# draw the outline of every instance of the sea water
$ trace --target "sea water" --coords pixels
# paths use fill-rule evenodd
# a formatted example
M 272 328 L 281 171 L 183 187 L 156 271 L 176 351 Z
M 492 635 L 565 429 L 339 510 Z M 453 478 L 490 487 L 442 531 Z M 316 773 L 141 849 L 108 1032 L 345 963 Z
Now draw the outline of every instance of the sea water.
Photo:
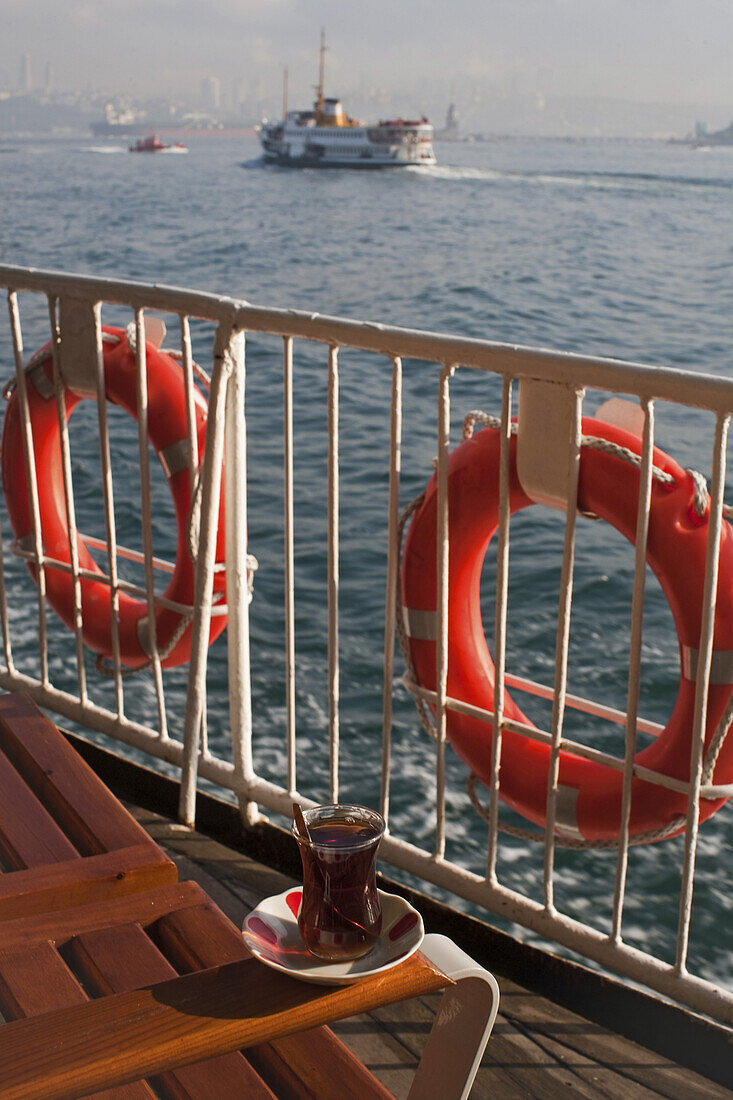
M 262 165 L 254 137 L 237 140 L 192 139 L 188 157 L 129 156 L 125 147 L 77 140 L 0 143 L 0 256 L 5 263 L 184 286 L 281 306 L 501 341 L 644 361 L 725 376 L 733 372 L 733 151 L 662 144 L 511 140 L 437 145 L 438 167 L 387 172 L 291 171 Z M 341 553 L 340 608 L 342 798 L 378 806 L 390 362 L 344 350 L 340 356 Z M 259 560 L 251 609 L 254 752 L 259 773 L 282 783 L 285 776 L 282 550 L 282 346 L 278 340 L 251 337 L 247 344 L 249 547 Z M 327 447 L 325 350 L 300 342 L 296 346 L 296 674 L 299 789 L 318 801 L 328 797 L 325 503 Z M 634 549 L 606 525 L 579 521 L 568 690 L 624 709 Z M 507 669 L 550 685 L 553 681 L 558 578 L 563 532 L 561 515 L 533 508 L 513 518 Z M 690 952 L 690 970 L 733 987 L 733 819 L 728 805 L 700 829 Z M 683 841 L 678 839 L 631 851 L 623 933 L 626 941 L 673 961 Z M 396 669 L 391 810 L 394 831 L 430 848 L 434 833 L 434 751 L 402 686 Z M 649 576 L 643 647 L 642 716 L 665 723 L 674 703 L 680 665 L 674 626 L 657 582 Z M 402 504 L 421 492 L 435 455 L 436 371 L 425 364 L 406 361 Z M 555 902 L 559 909 L 608 931 L 616 857 L 611 853 L 556 852 Z M 480 873 L 484 870 L 486 827 L 467 801 L 464 765 L 448 752 L 447 809 L 448 856 Z M 661 404 L 657 411 L 657 442 L 680 462 L 710 476 L 713 417 Z M 72 419 L 75 492 L 81 530 L 104 536 L 92 409 L 86 404 Z M 117 481 L 136 485 L 131 503 L 117 493 L 118 538 L 129 545 L 140 545 L 136 444 L 125 415 L 110 412 Z M 37 675 L 37 609 L 23 569 L 8 566 L 17 667 Z M 501 881 L 542 901 L 542 846 L 503 840 L 497 868 Z M 492 378 L 459 371 L 452 387 L 452 439 L 459 439 L 461 416 L 477 407 L 499 414 L 500 389 Z M 216 752 L 228 751 L 225 639 L 210 653 L 208 736 Z M 52 626 L 50 665 L 53 683 L 73 690 L 75 673 L 71 635 Z M 153 679 L 145 672 L 126 682 L 125 706 L 131 717 L 157 722 Z M 621 752 L 623 732 L 568 712 L 568 735 Z M 170 503 L 159 475 L 154 520 L 154 550 L 164 556 L 176 548 Z M 27 351 L 48 338 L 47 306 L 36 298 L 21 300 Z M 165 673 L 170 733 L 180 737 L 186 669 Z M 481 603 L 488 638 L 493 624 L 493 571 L 488 561 Z M 514 696 L 533 721 L 548 728 L 548 707 L 525 696 Z M 111 687 L 88 662 L 91 696 L 112 705 Z M 194 350 L 204 364 L 210 355 L 210 333 L 193 324 Z M 13 373 L 6 325 L 0 336 L 3 376 Z M 584 411 L 593 413 L 605 396 L 590 393 Z M 6 554 L 11 531 L 2 513 Z

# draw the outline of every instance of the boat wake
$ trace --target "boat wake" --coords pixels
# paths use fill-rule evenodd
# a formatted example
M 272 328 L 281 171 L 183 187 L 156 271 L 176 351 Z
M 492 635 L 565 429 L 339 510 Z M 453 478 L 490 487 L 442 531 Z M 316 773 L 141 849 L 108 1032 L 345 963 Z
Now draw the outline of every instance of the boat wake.
M 662 186 L 731 189 L 733 182 L 727 178 L 649 173 L 621 172 L 560 172 L 558 173 L 523 173 L 522 178 L 534 182 L 613 190 L 620 189 L 649 190 Z
M 661 187 L 733 189 L 733 182 L 728 178 L 648 173 L 621 172 L 575 171 L 560 172 L 483 169 L 461 166 L 438 165 L 434 166 L 412 166 L 405 171 L 431 179 L 452 182 L 465 181 L 470 182 L 483 181 L 493 183 L 519 183 L 543 186 L 583 188 L 598 190 L 626 190 L 643 191 L 656 190 Z
M 126 152 L 126 148 L 122 146 L 95 146 L 87 147 L 84 151 L 89 153 L 109 155 L 110 154 L 116 154 Z
M 445 165 L 410 165 L 402 170 L 407 173 L 437 180 L 460 181 L 479 181 L 483 180 L 494 182 L 502 179 L 509 174 L 497 170 Z

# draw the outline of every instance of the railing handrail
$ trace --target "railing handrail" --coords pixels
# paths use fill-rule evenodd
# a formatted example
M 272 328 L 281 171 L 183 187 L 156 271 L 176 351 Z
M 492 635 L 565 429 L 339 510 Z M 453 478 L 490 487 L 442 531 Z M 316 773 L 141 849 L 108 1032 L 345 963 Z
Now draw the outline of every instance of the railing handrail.
M 245 300 L 170 286 L 44 271 L 0 264 L 0 283 L 12 290 L 75 295 L 124 306 L 179 313 L 242 330 L 313 341 L 382 354 L 389 357 L 410 358 L 491 371 L 507 377 L 540 379 L 582 385 L 607 391 L 633 393 L 642 398 L 683 403 L 718 412 L 733 414 L 733 380 L 709 374 L 631 361 L 446 334 L 349 319 L 302 310 L 258 306 Z

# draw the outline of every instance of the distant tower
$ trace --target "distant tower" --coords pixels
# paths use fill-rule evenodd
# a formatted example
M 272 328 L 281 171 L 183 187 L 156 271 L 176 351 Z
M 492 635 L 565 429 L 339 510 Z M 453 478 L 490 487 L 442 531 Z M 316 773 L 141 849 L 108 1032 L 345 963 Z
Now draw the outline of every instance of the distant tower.
M 30 92 L 32 89 L 31 58 L 28 52 L 21 57 L 19 76 L 19 90 L 23 92 Z
M 442 140 L 452 140 L 454 141 L 459 139 L 459 122 L 457 110 L 455 104 L 451 102 L 446 113 L 446 120 L 444 129 L 437 133 L 436 137 Z
M 209 76 L 203 79 L 201 85 L 201 93 L 203 102 L 206 107 L 210 109 L 218 110 L 221 105 L 221 82 L 217 77 Z

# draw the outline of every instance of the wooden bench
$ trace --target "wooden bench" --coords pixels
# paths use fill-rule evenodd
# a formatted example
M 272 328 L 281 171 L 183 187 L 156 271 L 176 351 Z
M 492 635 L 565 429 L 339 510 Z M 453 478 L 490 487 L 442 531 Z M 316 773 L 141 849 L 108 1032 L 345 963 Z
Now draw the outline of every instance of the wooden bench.
M 124 895 L 178 880 L 176 866 L 137 823 L 29 698 L 16 692 L 0 696 L 0 908 L 0 920 Z
M 386 1100 L 390 1095 L 325 1024 L 331 1021 L 448 986 L 410 1095 L 413 1099 L 466 1097 L 499 1006 L 497 982 L 442 936 L 427 936 L 421 953 L 387 973 L 347 987 L 320 987 L 298 982 L 263 966 L 249 955 L 240 932 L 196 884 L 170 882 L 176 869 L 32 703 L 20 696 L 0 696 L 0 783 L 8 776 L 10 796 L 0 808 L 0 844 L 7 869 L 0 879 L 0 1010 L 7 1022 L 0 1027 L 0 1094 L 5 1098 L 58 1098 L 97 1095 L 122 1100 L 159 1096 L 176 1100 L 251 1097 L 255 1100 Z M 143 888 L 149 876 L 164 881 L 153 890 Z
M 0 923 L 0 1009 L 8 1022 L 0 1028 L 0 1096 L 44 1100 L 84 1096 L 96 1089 L 117 1100 L 158 1096 L 173 1098 L 251 1097 L 255 1100 L 387 1100 L 390 1095 L 323 1023 L 449 986 L 410 1095 L 451 1100 L 466 1095 L 490 1032 L 498 1003 L 496 983 L 442 936 L 426 937 L 426 951 L 385 973 L 348 987 L 321 987 L 299 982 L 268 969 L 248 954 L 238 930 L 195 883 L 183 883 L 137 894 Z
M 147 892 L 0 923 L 0 1009 L 7 1020 L 20 1020 L 61 1009 L 86 1006 L 91 998 L 122 993 L 214 966 L 245 962 L 259 973 L 266 968 L 251 960 L 240 933 L 196 883 L 181 883 Z M 329 1030 L 323 1027 L 250 1049 L 247 1059 L 237 1052 L 172 1071 L 156 1073 L 151 1083 L 140 1082 L 119 1093 L 120 1097 L 239 1097 L 332 1098 L 353 1096 L 373 1100 L 387 1100 L 389 1094 Z M 17 1037 L 10 1026 L 0 1027 L 0 1048 L 14 1052 L 0 1062 L 7 1071 L 20 1055 L 23 1031 Z M 109 1057 L 116 1063 L 128 1054 L 128 1043 L 120 1032 Z M 196 1053 L 182 1027 L 176 1027 L 177 1043 L 184 1044 L 194 1060 L 209 1050 Z M 87 1026 L 80 1020 L 83 1059 L 92 1058 L 93 1037 L 86 1051 Z M 74 1070 L 74 1088 L 78 1088 L 91 1068 Z M 254 981 L 245 971 L 241 978 L 242 989 L 252 988 Z M 51 1082 L 42 1085 L 41 1095 L 55 1095 Z M 9 1087 L 0 1067 L 0 1096 Z M 72 1035 L 78 1028 L 72 1016 L 69 1025 Z

